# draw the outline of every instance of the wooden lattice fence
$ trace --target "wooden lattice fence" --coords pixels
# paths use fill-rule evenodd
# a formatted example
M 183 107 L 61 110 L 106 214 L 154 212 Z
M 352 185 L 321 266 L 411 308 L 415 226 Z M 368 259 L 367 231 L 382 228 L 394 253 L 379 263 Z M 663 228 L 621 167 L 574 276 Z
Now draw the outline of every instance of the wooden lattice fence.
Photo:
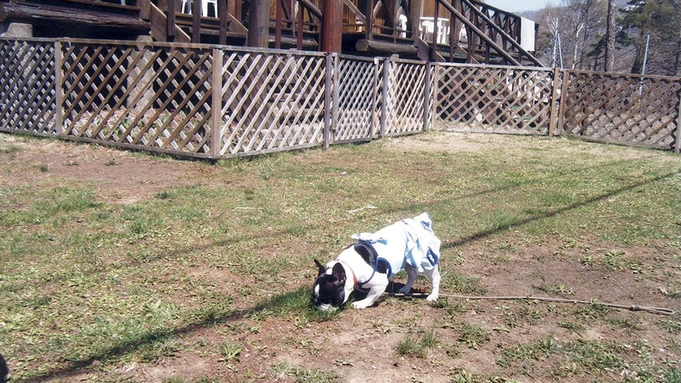
M 558 101 L 555 81 L 558 71 L 537 68 L 501 67 L 443 64 L 437 64 L 434 75 L 435 91 L 435 126 L 455 131 L 536 134 L 546 135 L 552 132 L 552 122 L 557 112 L 555 106 Z
M 56 92 L 55 65 L 55 46 L 54 41 L 36 40 L 34 41 L 5 41 L 0 44 L 0 106 L 0 128 L 40 135 L 56 135 Z
M 564 73 L 565 91 L 565 102 L 561 105 L 562 113 L 562 125 L 566 134 L 592 140 L 658 148 L 679 150 L 680 109 L 681 82 L 680 78 L 610 74 L 591 72 L 579 72 L 572 71 Z
M 336 88 L 338 92 L 338 107 L 336 123 L 332 129 L 333 143 L 342 143 L 362 141 L 369 141 L 378 134 L 380 123 L 381 90 L 383 86 L 382 68 L 383 62 L 377 59 L 344 56 L 342 60 L 338 60 L 337 83 L 340 85 Z
M 325 86 L 327 73 L 325 56 L 320 54 L 300 55 L 292 52 L 273 54 L 263 52 L 255 53 L 250 51 L 230 52 L 219 50 L 217 60 L 222 62 L 221 69 L 217 73 L 221 85 L 219 90 L 220 96 L 216 98 L 218 103 L 224 100 L 219 107 L 221 147 L 219 154 L 220 157 L 257 153 L 263 153 L 321 145 L 324 143 L 326 92 Z
M 59 134 L 70 138 L 171 152 L 181 152 L 202 155 L 210 155 L 211 126 L 208 122 L 211 117 L 212 49 L 160 46 L 152 52 L 145 47 L 118 43 L 92 45 L 84 42 L 57 42 L 57 52 L 60 71 L 58 93 L 61 116 L 58 120 Z
M 679 150 L 681 78 L 621 75 L 537 68 L 461 65 L 379 58 L 356 57 L 288 50 L 271 50 L 191 44 L 144 43 L 66 39 L 50 40 L 41 39 L 17 40 L 0 39 L 0 131 L 28 133 L 201 158 L 223 158 L 375 139 L 393 135 L 414 134 L 432 127 L 460 131 L 550 135 L 564 134 L 595 140 Z
M 429 88 L 430 90 L 429 66 L 424 62 L 401 60 L 389 60 L 384 63 L 384 72 L 383 76 L 385 80 L 383 99 L 385 121 L 382 125 L 381 135 L 387 136 L 420 133 L 428 128 Z

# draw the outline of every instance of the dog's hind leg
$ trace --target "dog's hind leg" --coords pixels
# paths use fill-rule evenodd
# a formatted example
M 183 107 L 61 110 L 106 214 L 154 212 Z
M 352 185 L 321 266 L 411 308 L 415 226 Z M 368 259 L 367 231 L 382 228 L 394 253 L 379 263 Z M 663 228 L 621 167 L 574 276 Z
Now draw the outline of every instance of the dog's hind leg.
M 408 278 L 406 284 L 402 288 L 397 291 L 401 293 L 407 294 L 409 293 L 412 287 L 418 276 L 418 270 L 412 266 L 408 264 L 405 265 L 405 270 L 407 274 Z
M 439 269 L 437 264 L 430 270 L 424 270 L 427 277 L 432 283 L 432 290 L 431 294 L 427 297 L 427 301 L 437 301 L 439 294 L 439 288 L 441 277 L 438 269 Z
M 352 303 L 352 307 L 356 309 L 363 309 L 372 306 L 376 301 L 385 291 L 388 285 L 388 280 L 387 275 L 376 273 L 371 281 L 370 289 L 366 297 L 360 301 Z

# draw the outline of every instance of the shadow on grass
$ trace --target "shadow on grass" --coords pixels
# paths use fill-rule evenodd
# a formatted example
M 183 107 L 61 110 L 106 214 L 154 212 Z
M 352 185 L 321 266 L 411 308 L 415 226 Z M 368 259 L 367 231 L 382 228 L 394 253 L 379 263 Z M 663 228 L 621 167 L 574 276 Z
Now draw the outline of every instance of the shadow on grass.
M 558 215 L 587 205 L 609 199 L 615 196 L 642 186 L 664 180 L 678 175 L 678 172 L 671 172 L 648 179 L 621 187 L 577 202 L 523 219 L 520 219 L 507 223 L 500 227 L 495 227 L 488 230 L 482 231 L 456 241 L 443 241 L 442 248 L 451 248 L 463 245 L 515 227 L 524 225 L 532 222 L 557 216 Z
M 203 328 L 217 324 L 227 323 L 248 318 L 253 315 L 274 316 L 300 315 L 311 321 L 319 322 L 333 319 L 338 313 L 325 313 L 314 310 L 310 302 L 310 286 L 301 286 L 294 290 L 274 296 L 248 309 L 237 309 L 228 311 L 217 309 L 213 310 L 209 309 L 199 312 L 195 321 L 183 327 L 168 329 L 160 329 L 142 334 L 134 339 L 122 342 L 102 352 L 94 354 L 82 359 L 66 361 L 63 366 L 51 370 L 38 375 L 19 380 L 11 380 L 15 382 L 42 382 L 57 378 L 66 378 L 87 372 L 95 360 L 102 363 L 114 361 L 121 356 L 140 350 L 144 347 L 157 343 L 164 342 L 178 336 L 191 333 Z

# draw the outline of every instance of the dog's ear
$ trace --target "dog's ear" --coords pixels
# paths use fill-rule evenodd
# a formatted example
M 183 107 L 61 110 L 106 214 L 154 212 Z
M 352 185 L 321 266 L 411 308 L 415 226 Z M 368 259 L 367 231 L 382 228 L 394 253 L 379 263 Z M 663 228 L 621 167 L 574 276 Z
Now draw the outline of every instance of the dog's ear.
M 319 274 L 323 274 L 326 270 L 325 266 L 320 263 L 317 259 L 314 259 L 314 261 L 317 266 L 319 270 Z
M 346 274 L 344 269 L 341 263 L 336 263 L 333 267 L 332 272 L 332 276 L 335 277 L 338 282 L 339 285 L 344 285 L 346 281 Z

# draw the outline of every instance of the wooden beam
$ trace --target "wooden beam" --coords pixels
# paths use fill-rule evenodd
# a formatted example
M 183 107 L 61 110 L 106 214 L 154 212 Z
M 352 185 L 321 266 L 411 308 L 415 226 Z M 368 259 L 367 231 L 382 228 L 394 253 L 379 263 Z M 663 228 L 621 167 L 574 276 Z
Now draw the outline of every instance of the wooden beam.
M 23 22 L 31 24 L 43 22 L 43 23 L 58 22 L 76 24 L 84 24 L 94 26 L 116 28 L 131 30 L 137 32 L 145 32 L 149 30 L 149 23 L 136 17 L 130 17 L 98 11 L 79 10 L 76 12 L 72 9 L 57 6 L 39 5 L 30 5 L 23 3 L 21 4 L 4 4 L 1 6 L 4 11 L 0 13 L 0 22 L 8 21 L 13 22 Z
M 364 39 L 359 39 L 355 45 L 357 50 L 363 52 L 371 52 L 385 54 L 393 54 L 412 55 L 416 56 L 419 50 L 414 45 L 402 44 Z
M 350 9 L 351 12 L 355 15 L 356 19 L 360 20 L 362 23 L 366 23 L 366 18 L 364 14 L 357 7 L 351 0 L 343 0 L 343 4 Z M 355 20 L 351 20 L 352 23 Z

